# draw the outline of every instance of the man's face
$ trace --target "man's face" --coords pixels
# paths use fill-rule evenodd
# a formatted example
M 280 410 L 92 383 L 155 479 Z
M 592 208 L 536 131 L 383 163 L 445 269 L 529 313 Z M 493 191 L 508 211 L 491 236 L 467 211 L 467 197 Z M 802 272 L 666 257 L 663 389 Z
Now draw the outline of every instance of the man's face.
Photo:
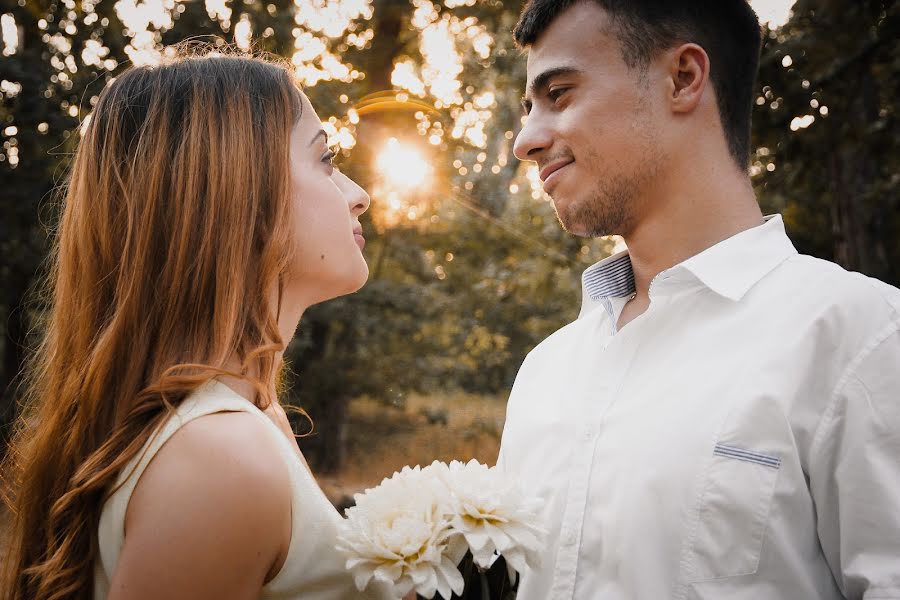
M 628 236 L 640 220 L 647 190 L 654 180 L 665 153 L 660 146 L 652 96 L 654 89 L 639 67 L 631 68 L 624 62 L 619 41 L 607 13 L 593 2 L 582 2 L 573 6 L 557 17 L 529 50 L 527 66 L 528 85 L 524 102 L 528 116 L 514 146 L 516 158 L 537 162 L 545 190 L 552 198 L 560 221 L 565 229 L 577 235 L 594 236 L 617 234 Z

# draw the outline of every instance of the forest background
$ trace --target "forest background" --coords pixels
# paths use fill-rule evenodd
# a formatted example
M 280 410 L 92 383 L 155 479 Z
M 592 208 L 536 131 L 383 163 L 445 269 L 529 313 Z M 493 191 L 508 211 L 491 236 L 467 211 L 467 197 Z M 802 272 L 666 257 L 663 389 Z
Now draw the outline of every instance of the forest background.
M 341 149 L 342 169 L 368 189 L 374 202 L 364 221 L 371 277 L 362 292 L 309 309 L 288 352 L 289 369 L 282 401 L 307 409 L 316 429 L 299 443 L 335 501 L 410 462 L 476 457 L 491 463 L 496 456 L 507 393 L 527 351 L 578 314 L 581 271 L 622 245 L 616 238 L 586 240 L 563 233 L 533 169 L 511 156 L 512 141 L 523 124 L 519 101 L 525 81 L 525 59 L 510 37 L 521 5 L 493 0 L 205 0 L 0 0 L 0 101 L 0 453 L 16 411 L 17 377 L 35 339 L 34 319 L 44 308 L 34 295 L 59 207 L 59 195 L 80 131 L 105 82 L 132 63 L 154 62 L 166 46 L 188 39 L 274 53 L 291 60 L 328 133 Z M 752 180 L 765 213 L 781 213 L 797 249 L 900 286 L 900 225 L 897 110 L 900 85 L 900 11 L 891 0 L 754 0 L 760 14 L 778 3 L 783 16 L 766 24 L 753 121 Z

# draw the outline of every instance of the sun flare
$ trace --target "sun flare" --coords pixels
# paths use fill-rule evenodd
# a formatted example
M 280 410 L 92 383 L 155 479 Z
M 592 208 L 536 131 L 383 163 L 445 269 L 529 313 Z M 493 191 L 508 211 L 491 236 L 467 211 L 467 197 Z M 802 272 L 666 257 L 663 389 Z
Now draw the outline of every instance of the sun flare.
M 390 138 L 378 155 L 377 166 L 387 184 L 394 188 L 405 189 L 415 188 L 424 184 L 431 171 L 430 165 L 425 161 L 420 152 L 413 147 L 403 144 L 395 138 Z

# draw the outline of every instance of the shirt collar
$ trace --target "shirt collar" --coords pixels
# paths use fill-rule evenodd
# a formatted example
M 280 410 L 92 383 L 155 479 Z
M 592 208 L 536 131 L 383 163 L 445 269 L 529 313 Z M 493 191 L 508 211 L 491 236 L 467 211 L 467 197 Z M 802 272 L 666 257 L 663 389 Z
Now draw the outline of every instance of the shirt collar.
M 766 216 L 763 224 L 741 232 L 660 273 L 659 279 L 683 280 L 676 275 L 681 272 L 687 272 L 712 291 L 733 301 L 739 301 L 751 287 L 782 262 L 797 252 L 785 232 L 781 215 Z M 582 315 L 590 305 L 610 298 L 627 297 L 635 291 L 634 276 L 629 255 L 627 250 L 592 265 L 582 274 L 583 302 Z

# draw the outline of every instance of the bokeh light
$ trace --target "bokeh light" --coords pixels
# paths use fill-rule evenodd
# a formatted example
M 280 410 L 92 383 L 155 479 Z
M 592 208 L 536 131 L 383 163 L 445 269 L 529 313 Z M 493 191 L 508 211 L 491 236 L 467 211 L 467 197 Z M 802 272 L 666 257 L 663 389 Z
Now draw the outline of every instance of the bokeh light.
M 18 29 L 12 14 L 3 14 L 0 18 L 0 33 L 2 33 L 3 48 L 2 52 L 3 56 L 11 56 L 16 52 L 19 43 L 18 36 Z
M 406 190 L 423 185 L 429 176 L 431 169 L 430 165 L 426 162 L 419 151 L 413 147 L 403 143 L 392 137 L 388 139 L 385 145 L 378 155 L 377 160 L 377 167 L 383 179 L 388 185 L 401 190 Z
M 785 24 L 790 16 L 795 0 L 750 0 L 750 4 L 757 14 L 761 23 L 766 23 L 773 29 L 781 26 Z

